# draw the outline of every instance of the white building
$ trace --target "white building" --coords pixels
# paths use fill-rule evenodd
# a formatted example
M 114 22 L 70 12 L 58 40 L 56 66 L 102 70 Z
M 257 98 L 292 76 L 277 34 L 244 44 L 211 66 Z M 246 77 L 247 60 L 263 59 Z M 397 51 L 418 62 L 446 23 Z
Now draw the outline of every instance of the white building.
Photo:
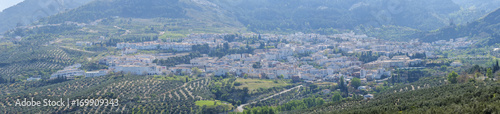
M 154 42 L 142 42 L 140 43 L 117 43 L 117 49 L 131 48 L 132 49 L 146 50 L 163 49 L 171 49 L 179 51 L 191 51 L 192 47 L 193 44 L 185 43 L 166 42 L 160 42 L 162 43 Z
M 375 98 L 374 97 L 374 95 L 370 94 L 366 94 L 368 95 L 364 95 L 364 99 L 367 100 Z
M 78 41 L 76 42 L 76 46 L 84 46 L 84 47 L 88 46 L 92 46 L 94 44 L 92 42 L 88 42 Z
M 126 49 L 121 52 L 124 54 L 133 54 L 137 53 L 137 49 L 126 48 Z
M 36 81 L 41 80 L 41 77 L 39 76 L 33 76 L 35 77 L 30 77 L 26 80 L 29 81 Z
M 51 75 L 50 79 L 55 79 L 59 77 L 66 77 L 68 79 L 74 79 L 75 76 L 84 76 L 84 72 L 85 73 L 83 70 L 75 69 L 66 69 L 58 71 L 57 72 Z
M 150 65 L 152 66 L 134 65 L 120 65 L 115 68 L 114 72 L 118 72 L 129 73 L 137 75 L 158 75 L 162 73 L 162 71 L 166 70 L 166 67 L 162 66 Z
M 81 64 L 76 64 L 71 66 L 66 67 L 62 70 L 60 70 L 55 73 L 51 75 L 50 79 L 55 79 L 59 77 L 63 78 L 66 77 L 66 79 L 74 79 L 75 76 L 84 76 L 84 73 L 86 73 L 82 70 L 77 69 L 81 67 Z
M 94 77 L 103 76 L 107 74 L 108 72 L 108 70 L 100 70 L 98 71 L 93 71 L 85 72 L 85 77 Z

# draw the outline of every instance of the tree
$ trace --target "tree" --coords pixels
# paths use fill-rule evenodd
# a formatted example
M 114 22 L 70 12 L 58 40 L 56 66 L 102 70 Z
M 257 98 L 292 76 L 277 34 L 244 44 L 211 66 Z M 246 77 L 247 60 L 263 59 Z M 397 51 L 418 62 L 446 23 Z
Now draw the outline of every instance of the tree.
M 284 79 L 284 75 L 282 74 L 277 77 L 280 79 Z
M 245 100 L 246 97 L 250 97 L 249 91 L 248 87 L 243 87 L 242 91 L 243 93 L 243 98 L 242 96 L 240 100 L 243 102 L 246 102 L 246 98 Z
M 234 40 L 237 36 L 238 35 L 232 34 L 230 35 L 226 35 L 224 36 L 224 40 L 225 40 L 229 42 L 233 42 Z
M 264 44 L 266 43 L 261 42 L 258 48 L 260 49 L 264 49 L 266 45 Z
M 358 78 L 353 78 L 351 82 L 351 86 L 355 88 L 356 90 L 360 85 L 361 87 L 361 80 Z
M 334 95 L 332 97 L 332 102 L 339 101 L 343 98 L 342 97 L 340 93 L 341 92 L 334 92 Z
M 442 65 L 441 68 L 442 71 L 446 71 L 447 67 L 446 65 Z
M 252 67 L 255 68 L 262 68 L 262 66 L 260 62 L 257 62 L 253 64 Z
M 312 85 L 309 85 L 310 90 L 313 91 L 317 90 L 318 88 L 318 86 L 314 84 L 310 84 Z
M 391 84 L 394 85 L 395 81 L 395 75 L 392 75 L 391 80 Z
M 199 68 L 195 67 L 191 69 L 193 71 L 194 75 L 195 76 L 199 76 L 202 72 Z
M 493 67 L 493 72 L 495 72 L 499 70 L 500 70 L 500 66 L 498 60 L 496 60 L 496 62 L 494 66 Z
M 0 75 L 0 84 L 3 83 L 5 83 L 5 79 L 3 79 Z
M 244 79 L 247 79 L 248 78 L 248 74 L 244 74 Z
M 454 84 L 457 83 L 457 78 L 459 75 L 454 71 L 451 72 L 453 73 L 449 73 L 447 79 L 450 83 Z
M 464 72 L 460 73 L 463 74 L 461 76 L 457 77 L 457 83 L 464 83 L 468 81 L 469 79 L 469 77 L 465 75 L 467 74 Z
M 493 78 L 493 73 L 491 68 L 488 68 L 487 70 L 487 74 L 488 78 Z
M 344 85 L 345 81 L 343 76 L 341 76 L 339 82 L 340 80 L 339 89 L 342 91 L 346 90 L 345 89 L 345 83 Z
M 223 42 L 223 49 L 226 51 L 230 49 L 229 45 L 226 41 L 224 44 Z

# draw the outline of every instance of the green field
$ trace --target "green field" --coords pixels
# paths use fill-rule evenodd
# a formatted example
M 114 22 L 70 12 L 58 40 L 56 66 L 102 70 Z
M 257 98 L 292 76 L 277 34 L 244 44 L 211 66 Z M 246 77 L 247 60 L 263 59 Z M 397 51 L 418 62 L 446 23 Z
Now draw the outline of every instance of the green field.
M 279 83 L 275 83 L 274 80 L 255 79 L 247 79 L 239 78 L 235 81 L 241 83 L 241 85 L 239 86 L 237 86 L 237 88 L 241 88 L 248 87 L 249 90 L 252 91 L 256 89 L 262 88 L 266 88 L 279 87 L 291 85 L 289 81 L 284 80 L 280 80 L 276 81 Z
M 222 102 L 218 100 L 212 101 L 214 100 L 199 100 L 201 101 L 197 101 L 196 100 L 195 105 L 202 107 L 205 105 L 208 107 L 213 107 L 222 106 L 226 108 L 228 110 L 232 110 L 233 108 L 233 107 L 230 103 Z M 214 106 L 214 104 L 216 101 L 217 103 Z
M 319 83 L 314 83 L 321 86 L 336 86 L 337 84 L 338 83 L 330 82 L 323 82 Z

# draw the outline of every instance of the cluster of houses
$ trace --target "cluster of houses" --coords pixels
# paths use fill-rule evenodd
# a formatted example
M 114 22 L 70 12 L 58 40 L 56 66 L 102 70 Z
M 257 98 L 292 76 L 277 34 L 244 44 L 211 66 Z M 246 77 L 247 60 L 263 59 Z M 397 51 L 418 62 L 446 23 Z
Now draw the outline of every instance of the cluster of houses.
M 117 47 L 117 49 L 130 49 L 147 50 L 165 49 L 170 49 L 180 51 L 191 51 L 192 44 L 185 43 L 169 42 L 164 42 L 153 41 L 149 42 L 133 43 L 118 43 L 116 47 Z
M 120 72 L 129 73 L 137 75 L 157 75 L 162 74 L 162 72 L 167 68 L 164 66 L 159 66 L 152 62 L 156 59 L 155 56 L 149 55 L 134 55 L 132 56 L 108 56 L 103 59 L 100 60 L 99 63 L 107 65 L 109 69 L 113 71 L 114 72 Z
M 108 74 L 109 71 L 106 69 L 104 69 L 96 71 L 88 71 L 80 70 L 81 64 L 77 64 L 70 66 L 66 67 L 62 70 L 57 71 L 57 72 L 52 74 L 50 78 L 50 79 L 63 78 L 69 79 L 73 79 L 78 76 L 90 77 L 103 76 L 107 74 Z M 28 80 L 30 80 L 29 78 Z
M 228 42 L 224 40 L 224 34 L 191 34 L 181 41 L 166 41 L 160 40 L 156 41 L 133 43 L 118 43 L 116 48 L 123 50 L 121 56 L 108 56 L 98 61 L 110 68 L 105 70 L 85 72 L 78 69 L 78 65 L 68 67 L 53 74 L 50 78 L 56 78 L 62 76 L 70 78 L 76 76 L 92 77 L 105 75 L 110 72 L 118 72 L 129 73 L 137 75 L 164 75 L 168 74 L 183 75 L 192 73 L 192 68 L 197 68 L 201 70 L 205 76 L 210 75 L 220 76 L 230 74 L 238 77 L 263 78 L 274 79 L 282 76 L 286 79 L 293 79 L 309 81 L 339 81 L 340 77 L 344 77 L 344 81 L 348 81 L 354 78 L 360 78 L 363 83 L 380 80 L 391 75 L 391 70 L 395 68 L 404 68 L 422 64 L 424 61 L 420 59 L 411 59 L 405 55 L 389 57 L 397 53 L 424 53 L 428 57 L 434 57 L 433 52 L 445 49 L 454 48 L 458 48 L 474 43 L 463 38 L 455 40 L 445 41 L 439 41 L 431 43 L 424 43 L 417 40 L 413 40 L 409 42 L 395 42 L 385 41 L 362 35 L 357 35 L 352 32 L 327 36 L 316 34 L 309 34 L 299 33 L 287 35 L 263 34 L 254 34 L 248 33 L 240 35 L 246 37 L 252 37 L 259 36 L 258 42 L 267 42 L 264 44 L 273 48 L 257 49 L 252 53 L 238 54 L 231 54 L 221 57 L 211 57 L 204 55 L 201 57 L 191 59 L 189 64 L 182 64 L 172 67 L 160 66 L 152 62 L 157 59 L 168 59 L 169 57 L 182 56 L 182 54 L 161 53 L 153 54 L 126 55 L 137 53 L 138 50 L 169 49 L 176 50 L 182 52 L 190 52 L 193 45 L 208 44 L 210 49 L 214 49 L 224 43 L 229 43 L 230 48 L 240 48 L 246 46 L 250 46 L 254 48 L 260 48 L 258 43 L 246 45 L 249 42 Z M 383 55 L 376 60 L 371 62 L 365 63 L 359 60 L 358 57 L 348 56 L 338 52 L 338 50 L 348 53 L 352 53 L 371 52 Z M 81 42 L 80 45 L 90 45 L 85 42 Z M 363 87 L 359 89 L 369 89 L 370 87 Z M 254 67 L 257 63 L 260 67 Z M 284 40 L 288 42 L 280 42 Z
M 192 34 L 187 36 L 187 38 L 183 39 L 182 42 L 177 42 L 171 39 L 164 41 L 160 39 L 156 41 L 143 42 L 135 43 L 127 43 L 129 42 L 117 43 L 116 49 L 128 49 L 147 50 L 152 50 L 161 49 L 165 50 L 169 49 L 184 52 L 191 51 L 192 49 L 192 45 L 201 44 L 209 44 L 211 48 L 212 47 L 216 47 L 216 44 L 221 44 L 223 41 L 222 37 L 227 34 Z

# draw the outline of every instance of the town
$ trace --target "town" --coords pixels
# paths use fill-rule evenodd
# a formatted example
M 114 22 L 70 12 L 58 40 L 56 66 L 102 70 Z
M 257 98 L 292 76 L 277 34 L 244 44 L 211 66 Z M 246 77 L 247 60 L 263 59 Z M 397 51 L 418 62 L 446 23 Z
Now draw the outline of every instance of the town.
M 92 77 L 105 75 L 112 72 L 130 73 L 136 75 L 185 75 L 193 73 L 192 69 L 196 68 L 202 71 L 201 76 L 221 76 L 229 74 L 242 78 L 274 79 L 278 78 L 291 79 L 295 82 L 303 81 L 310 83 L 350 81 L 354 78 L 360 79 L 362 83 L 374 82 L 380 84 L 387 80 L 396 69 L 410 69 L 423 67 L 426 58 L 440 58 L 433 54 L 438 51 L 463 48 L 475 43 L 462 37 L 455 40 L 426 43 L 415 40 L 408 42 L 390 42 L 349 32 L 341 34 L 330 35 L 308 34 L 299 33 L 287 35 L 261 34 L 219 34 L 192 34 L 181 41 L 167 40 L 159 40 L 133 43 L 125 42 L 119 43 L 115 46 L 122 54 L 107 56 L 101 59 L 99 63 L 107 66 L 109 68 L 96 71 L 87 71 L 79 70 L 80 64 L 70 66 L 51 75 L 51 80 L 62 76 L 72 80 L 76 76 Z M 180 64 L 170 64 L 166 66 L 160 65 L 161 61 L 174 57 L 185 57 L 195 52 L 199 53 L 205 51 Z M 144 54 L 139 52 L 143 50 L 171 50 L 175 53 L 166 53 Z M 228 50 L 238 50 L 240 52 L 220 54 L 213 54 L 217 49 Z M 360 86 L 359 89 L 370 90 L 369 86 Z M 454 62 L 453 66 L 460 66 L 460 62 Z

